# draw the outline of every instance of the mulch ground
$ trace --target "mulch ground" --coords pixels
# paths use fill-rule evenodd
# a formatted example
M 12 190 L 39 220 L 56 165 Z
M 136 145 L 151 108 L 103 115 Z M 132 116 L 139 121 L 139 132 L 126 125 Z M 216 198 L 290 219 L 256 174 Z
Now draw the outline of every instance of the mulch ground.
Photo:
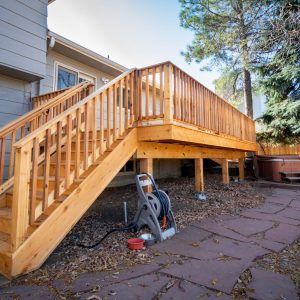
M 86 249 L 77 246 L 78 242 L 88 245 L 93 244 L 104 236 L 111 228 L 124 226 L 123 202 L 127 201 L 129 221 L 133 219 L 136 209 L 138 196 L 135 185 L 125 186 L 126 187 L 109 188 L 104 191 L 98 199 L 56 249 L 41 268 L 16 280 L 13 284 L 44 283 L 60 278 L 70 282 L 80 274 L 87 272 L 123 269 L 134 264 L 151 262 L 153 255 L 150 250 L 132 251 L 127 248 L 126 242 L 128 238 L 138 236 L 138 233 L 118 232 L 111 234 L 99 247 L 92 249 Z M 232 183 L 228 188 L 222 184 L 220 175 L 215 174 L 205 177 L 207 201 L 203 202 L 195 199 L 194 178 L 183 178 L 163 180 L 159 180 L 158 184 L 161 189 L 168 191 L 170 197 L 178 228 L 183 228 L 195 221 L 222 214 L 235 214 L 244 208 L 256 207 L 264 201 L 264 197 L 258 190 L 254 189 L 251 183 Z

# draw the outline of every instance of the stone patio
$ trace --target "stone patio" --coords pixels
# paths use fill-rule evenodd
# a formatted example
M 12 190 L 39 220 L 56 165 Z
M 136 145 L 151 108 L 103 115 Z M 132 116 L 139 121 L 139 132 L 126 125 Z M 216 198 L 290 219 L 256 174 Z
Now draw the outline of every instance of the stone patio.
M 153 262 L 147 265 L 137 265 L 125 270 L 83 274 L 70 284 L 58 279 L 47 286 L 28 285 L 3 287 L 0 292 L 0 299 L 59 299 L 63 296 L 67 299 L 167 299 L 232 299 L 230 295 L 241 274 L 246 270 L 250 270 L 252 278 L 247 287 L 247 295 L 252 299 L 286 299 L 290 300 L 299 299 L 295 286 L 289 276 L 260 269 L 254 266 L 254 259 L 274 251 L 278 252 L 300 237 L 300 192 L 286 189 L 272 189 L 272 196 L 268 195 L 266 201 L 261 207 L 250 209 L 245 209 L 235 216 L 227 215 L 194 223 L 189 227 L 182 230 L 172 239 L 151 247 L 155 256 Z

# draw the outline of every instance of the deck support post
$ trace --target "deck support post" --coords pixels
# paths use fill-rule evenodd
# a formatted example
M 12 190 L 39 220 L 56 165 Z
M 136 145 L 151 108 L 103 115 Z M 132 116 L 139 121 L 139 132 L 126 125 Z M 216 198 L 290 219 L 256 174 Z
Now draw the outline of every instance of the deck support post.
M 229 183 L 229 171 L 228 160 L 226 159 L 222 159 L 222 178 L 223 184 L 228 185 Z
M 174 109 L 173 96 L 173 88 L 172 81 L 173 67 L 171 63 L 169 63 L 164 65 L 164 100 L 163 104 L 164 120 L 164 124 L 172 124 L 173 122 Z
M 239 180 L 242 181 L 244 180 L 244 158 L 240 158 L 238 159 L 239 165 Z
M 199 200 L 206 200 L 206 196 L 204 192 L 204 181 L 203 162 L 203 158 L 199 158 L 194 160 L 195 166 L 195 180 L 196 198 Z
M 143 173 L 147 173 L 152 175 L 153 177 L 153 159 L 151 158 L 143 158 L 145 159 L 140 159 L 140 172 Z M 146 188 L 146 192 L 151 192 L 152 190 L 150 186 L 147 186 Z
M 13 193 L 12 208 L 12 228 L 11 237 L 12 251 L 16 250 L 20 246 L 24 240 L 26 235 L 29 224 L 29 187 L 30 183 L 31 153 L 31 144 L 28 144 L 24 147 L 16 149 L 16 158 L 15 162 L 14 183 Z

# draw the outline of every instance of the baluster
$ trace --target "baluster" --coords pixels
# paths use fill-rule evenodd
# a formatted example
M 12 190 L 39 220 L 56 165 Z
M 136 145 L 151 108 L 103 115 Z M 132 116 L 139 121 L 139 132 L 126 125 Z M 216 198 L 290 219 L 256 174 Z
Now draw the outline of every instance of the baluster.
M 160 117 L 163 117 L 164 115 L 163 103 L 164 95 L 164 84 L 163 79 L 164 81 L 163 74 L 163 65 L 160 65 L 160 94 L 159 92 L 160 100 Z
M 36 200 L 37 186 L 37 179 L 38 181 L 37 174 L 38 169 L 39 149 L 39 139 L 34 137 L 33 142 L 33 146 L 32 165 L 31 186 L 30 206 L 30 210 L 29 214 L 30 218 L 30 225 L 33 225 L 35 221 Z
M 127 131 L 128 127 L 128 120 L 129 122 L 128 115 L 128 76 L 126 76 L 125 79 L 125 105 L 124 110 L 125 108 L 125 128 Z
M 96 159 L 97 155 L 96 151 L 97 147 L 96 141 L 97 143 L 96 136 L 96 112 L 96 98 L 95 96 L 92 100 L 92 134 L 92 151 L 93 163 Z
M 123 102 L 123 80 L 120 80 L 119 89 L 119 135 L 120 137 L 123 133 L 122 126 L 122 118 Z
M 148 67 L 145 71 L 146 81 L 146 92 L 145 90 L 146 96 L 146 101 L 145 114 L 147 120 L 149 117 L 149 71 Z
M 46 130 L 45 141 L 45 153 L 44 172 L 44 176 L 43 195 L 43 201 L 42 206 L 43 212 L 48 206 L 49 186 L 50 164 L 50 156 L 51 136 L 51 130 L 49 129 Z
M 134 108 L 134 104 L 136 107 L 134 100 L 135 90 L 134 79 L 135 81 L 134 73 L 131 73 L 130 76 L 130 123 L 131 127 L 134 121 L 134 115 L 135 117 Z
M 79 179 L 81 174 L 81 170 L 80 166 L 81 162 L 81 155 L 80 157 L 81 151 L 81 117 L 82 113 L 81 108 L 78 108 L 76 111 L 76 116 L 77 122 L 76 133 L 75 158 L 75 177 L 78 182 Z
M 100 96 L 100 154 L 102 155 L 104 152 L 104 93 L 101 93 Z
M 60 195 L 60 176 L 61 158 L 61 154 L 62 140 L 61 142 L 62 134 L 62 124 L 60 120 L 57 124 L 56 135 L 56 160 L 55 179 L 55 199 L 57 199 Z
M 71 152 L 72 134 L 72 115 L 68 115 L 67 117 L 66 134 L 66 157 L 65 155 L 66 159 L 65 164 L 66 164 L 65 177 L 65 188 L 67 189 L 70 187 L 71 183 L 71 179 L 70 175 L 71 171 Z
M 85 124 L 84 133 L 84 170 L 87 170 L 88 166 L 88 162 L 89 144 L 89 107 L 88 103 L 85 103 L 84 106 L 84 120 Z
M 4 175 L 5 156 L 6 144 L 6 136 L 5 136 L 1 138 L 1 144 L 0 161 L 0 184 L 2 184 L 3 183 Z
M 110 125 L 110 110 L 111 106 L 110 95 L 110 90 L 109 88 L 106 92 L 107 106 L 107 132 L 106 136 L 107 140 L 107 144 L 106 145 L 107 149 L 110 149 L 111 143 Z M 119 123 L 120 121 L 119 127 L 121 127 L 121 113 L 122 109 L 121 105 L 121 101 L 120 100 L 119 106 L 119 110 L 120 118 Z M 120 85 L 120 93 L 122 93 L 122 90 Z M 120 129 L 120 137 L 122 133 Z
M 9 169 L 9 173 L 8 175 L 10 179 L 13 175 L 14 161 L 15 150 L 14 152 L 14 145 L 16 137 L 16 130 L 13 130 L 12 134 L 11 135 L 11 140 L 10 151 L 9 156 L 10 154 Z
M 156 114 L 156 67 L 153 67 L 152 70 L 152 107 L 153 115 L 155 118 Z

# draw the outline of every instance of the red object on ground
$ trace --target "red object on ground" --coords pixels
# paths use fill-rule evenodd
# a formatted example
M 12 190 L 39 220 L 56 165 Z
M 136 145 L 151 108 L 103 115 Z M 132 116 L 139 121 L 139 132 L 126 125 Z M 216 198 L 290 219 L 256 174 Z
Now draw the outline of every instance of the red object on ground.
M 144 246 L 144 242 L 146 242 L 142 239 L 138 238 L 130 238 L 132 239 L 128 239 L 127 242 L 128 248 L 134 250 L 142 249 Z

